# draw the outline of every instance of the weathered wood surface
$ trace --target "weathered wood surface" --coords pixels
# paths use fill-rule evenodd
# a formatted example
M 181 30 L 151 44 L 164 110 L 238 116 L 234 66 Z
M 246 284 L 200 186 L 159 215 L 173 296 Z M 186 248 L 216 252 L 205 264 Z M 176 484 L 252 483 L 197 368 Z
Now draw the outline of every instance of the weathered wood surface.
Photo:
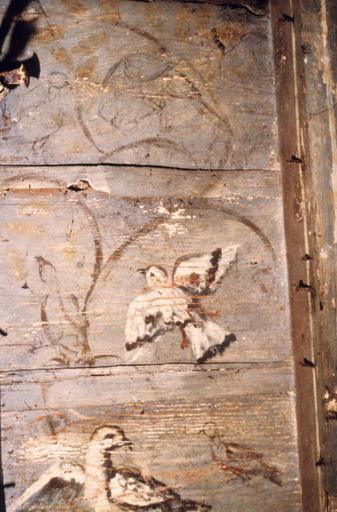
M 305 104 L 308 124 L 307 151 L 311 157 L 309 161 L 313 185 L 308 194 L 312 207 L 311 220 L 314 234 L 312 242 L 315 259 L 311 269 L 311 279 L 316 291 L 314 318 L 315 332 L 314 344 L 315 360 L 319 368 L 317 379 L 318 411 L 321 438 L 320 455 L 322 461 L 321 472 L 324 485 L 323 489 L 328 501 L 332 499 L 331 512 L 337 511 L 337 484 L 336 480 L 337 464 L 337 446 L 336 442 L 337 430 L 336 420 L 337 416 L 336 393 L 337 388 L 336 369 L 337 358 L 336 341 L 336 303 L 337 293 L 336 256 L 337 226 L 336 222 L 337 156 L 337 140 L 336 124 L 337 120 L 336 99 L 337 72 L 336 49 L 336 7 L 333 1 L 324 1 L 318 6 L 316 2 L 308 2 L 301 6 L 302 16 L 302 43 L 305 50 L 304 79 L 307 91 Z
M 215 331 L 218 325 L 237 338 L 223 353 L 213 357 L 211 361 L 278 361 L 291 354 L 280 188 L 274 172 L 208 172 L 98 167 L 94 168 L 66 168 L 57 170 L 57 178 L 53 179 L 49 169 L 7 169 L 3 174 L 3 196 L 0 201 L 1 213 L 1 266 L 3 273 L 0 296 L 1 310 L 1 327 L 7 335 L 0 337 L 2 369 L 39 368 L 50 366 L 185 362 L 195 362 L 199 355 L 193 351 L 193 335 L 186 349 L 181 349 L 182 335 L 177 325 L 134 350 L 126 351 L 128 310 L 132 301 L 149 293 L 145 278 L 137 269 L 160 264 L 170 275 L 177 259 L 195 254 L 210 254 L 218 248 L 237 246 L 237 254 L 224 277 L 210 294 L 200 299 Z M 70 189 L 81 181 L 88 189 L 77 192 Z M 170 301 L 171 288 L 165 288 L 163 301 Z
M 227 512 L 301 511 L 295 408 L 295 388 L 289 317 L 288 290 L 279 163 L 270 17 L 212 2 L 144 2 L 112 0 L 43 0 L 30 3 L 17 21 L 30 23 L 34 34 L 21 57 L 28 58 L 36 51 L 41 65 L 41 77 L 31 80 L 30 89 L 12 89 L 1 103 L 1 215 L 0 260 L 2 271 L 0 294 L 1 421 L 3 470 L 7 512 L 77 511 L 105 512 L 124 510 Z M 142 343 L 134 343 L 132 320 L 142 318 Z M 39 486 L 42 494 L 27 501 Z M 220 336 L 229 346 L 213 341 Z M 133 478 L 125 493 L 126 477 Z M 262 6 L 265 2 L 238 2 Z
M 327 305 L 312 278 L 313 270 L 317 263 L 319 257 L 312 243 L 315 236 L 321 237 L 320 229 L 316 223 L 320 215 L 313 200 L 313 191 L 319 195 L 319 187 L 311 182 L 311 160 L 306 138 L 308 123 L 305 106 L 307 89 L 312 87 L 312 79 L 306 84 L 304 80 L 308 49 L 301 39 L 304 25 L 301 17 L 309 3 L 305 1 L 301 7 L 290 0 L 273 3 L 271 7 L 274 31 L 275 57 L 275 69 L 278 97 L 278 110 L 280 141 L 280 157 L 283 180 L 283 192 L 285 216 L 285 228 L 288 262 L 290 305 L 291 309 L 294 365 L 297 393 L 297 410 L 299 429 L 299 452 L 303 493 L 302 506 L 305 512 L 314 512 L 325 509 L 324 502 L 326 497 L 322 477 L 322 467 L 324 463 L 320 445 L 317 400 L 319 393 L 317 388 L 318 362 L 315 346 L 316 327 L 315 314 L 321 315 Z M 329 201 L 324 199 L 324 209 L 329 207 Z M 320 174 L 322 181 L 325 172 L 322 168 Z M 318 147 L 319 143 L 315 136 L 314 145 Z M 316 97 L 316 87 L 312 90 Z M 324 141 L 326 135 L 322 132 Z
M 152 2 L 77 0 L 43 0 L 31 4 L 22 16 L 32 24 L 36 33 L 27 46 L 24 55 L 28 57 L 37 52 L 42 72 L 39 79 L 32 78 L 29 94 L 16 88 L 1 104 L 0 128 L 2 136 L 0 142 L 1 164 L 39 164 L 107 162 L 183 167 L 269 169 L 277 168 L 277 137 L 270 26 L 268 18 L 256 16 L 246 10 L 205 4 L 184 4 L 177 2 Z M 2 2 L 3 12 L 7 2 Z
M 59 463 L 84 464 L 90 477 L 90 468 L 94 468 L 97 482 L 102 469 L 98 453 L 89 453 L 90 437 L 97 428 L 104 425 L 119 425 L 133 444 L 133 452 L 117 448 L 111 452 L 112 462 L 115 467 L 133 468 L 134 472 L 154 477 L 179 493 L 182 498 L 208 504 L 213 512 L 272 511 L 285 512 L 299 510 L 299 491 L 294 410 L 293 380 L 291 364 L 285 362 L 279 365 L 235 366 L 225 369 L 178 366 L 79 370 L 68 370 L 12 373 L 4 377 L 2 403 L 3 408 L 2 425 L 5 483 L 15 482 L 15 487 L 6 487 L 8 510 L 16 499 L 53 465 Z M 84 510 L 83 501 L 73 499 L 71 511 Z M 49 507 L 38 510 L 54 510 L 49 500 Z M 226 453 L 226 447 L 235 451 Z M 90 484 L 88 475 L 85 486 Z M 63 503 L 59 495 L 59 507 Z
M 302 135 L 303 182 L 307 220 L 307 233 L 308 245 L 312 260 L 308 263 L 307 274 L 307 281 L 314 291 L 311 297 L 312 332 L 311 349 L 316 368 L 314 372 L 314 386 L 317 399 L 315 417 L 319 446 L 317 452 L 319 459 L 318 469 L 321 487 L 320 494 L 323 510 L 336 511 L 337 482 L 336 477 L 337 468 L 336 421 L 336 363 L 337 359 L 336 340 L 336 189 L 337 182 L 336 175 L 337 152 L 336 133 L 336 86 L 337 82 L 336 4 L 330 0 L 319 2 L 314 0 L 295 3 L 294 15 L 298 22 L 297 33 L 299 48 L 297 57 L 300 68 L 298 86 L 301 99 Z M 307 411 L 303 410 L 303 417 L 308 418 Z M 305 439 L 305 430 L 302 437 Z

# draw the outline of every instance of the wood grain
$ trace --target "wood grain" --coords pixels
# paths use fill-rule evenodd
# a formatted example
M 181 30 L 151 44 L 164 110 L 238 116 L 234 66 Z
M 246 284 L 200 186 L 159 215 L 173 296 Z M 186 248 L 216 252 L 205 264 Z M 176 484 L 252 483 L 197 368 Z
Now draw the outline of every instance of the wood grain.
M 255 16 L 247 10 L 211 5 L 153 2 L 73 0 L 43 0 L 32 4 L 22 16 L 29 19 L 36 33 L 26 46 L 24 57 L 37 53 L 41 66 L 41 74 L 38 79 L 32 78 L 29 91 L 13 90 L 1 104 L 0 128 L 3 136 L 0 146 L 2 164 L 49 164 L 110 162 L 194 168 L 229 168 L 268 169 L 278 168 L 276 151 L 277 131 L 275 120 L 275 94 L 273 84 L 270 25 L 267 18 Z
M 2 369 L 56 366 L 101 365 L 180 362 L 196 362 L 190 346 L 182 351 L 180 330 L 176 328 L 138 350 L 126 353 L 124 333 L 128 308 L 133 299 L 146 291 L 146 280 L 137 270 L 156 263 L 171 272 L 177 259 L 193 254 L 210 254 L 219 247 L 238 246 L 237 259 L 219 285 L 202 303 L 212 319 L 229 333 L 234 333 L 237 339 L 216 361 L 264 361 L 281 360 L 291 353 L 284 252 L 281 192 L 274 172 L 220 172 L 204 173 L 188 171 L 122 168 L 58 168 L 57 179 L 51 178 L 51 169 L 31 169 L 24 174 L 21 169 L 7 169 L 3 181 L 4 194 L 0 202 L 2 217 L 1 263 L 4 277 L 1 286 L 0 301 L 2 308 L 1 328 L 8 334 L 0 338 Z M 86 189 L 76 193 L 71 189 L 81 183 Z
M 316 395 L 317 391 L 316 382 L 317 375 L 316 360 L 313 348 L 314 327 L 313 312 L 316 291 L 310 276 L 312 261 L 315 257 L 312 250 L 312 236 L 314 229 L 310 223 L 310 175 L 309 158 L 304 151 L 306 123 L 304 103 L 305 91 L 302 81 L 304 65 L 300 35 L 302 25 L 299 11 L 295 12 L 291 0 L 272 4 L 272 14 L 275 43 L 275 71 L 277 79 L 279 128 L 280 136 L 280 154 L 283 182 L 283 188 L 289 280 L 289 291 L 292 315 L 293 356 L 295 363 L 296 387 L 298 395 L 297 408 L 299 431 L 299 448 L 302 486 L 303 490 L 302 501 L 303 510 L 310 512 L 321 510 L 324 493 L 321 487 L 320 466 L 316 465 L 320 457 L 319 450 Z
M 311 473 L 318 473 L 321 485 L 320 496 L 322 510 L 329 509 L 331 499 L 331 510 L 335 510 L 334 502 L 337 495 L 336 476 L 336 428 L 333 409 L 336 384 L 335 368 L 337 355 L 336 350 L 336 209 L 335 193 L 336 187 L 336 108 L 335 99 L 336 77 L 336 36 L 335 31 L 336 15 L 334 2 L 324 1 L 319 3 L 312 1 L 296 4 L 295 15 L 298 21 L 298 36 L 299 88 L 305 92 L 301 97 L 301 112 L 303 131 L 303 154 L 305 162 L 305 177 L 303 183 L 306 195 L 308 242 L 312 259 L 308 265 L 308 279 L 315 290 L 311 305 L 312 339 L 311 343 L 313 358 L 316 364 L 315 379 L 316 407 L 314 420 L 318 431 L 319 447 L 316 453 L 318 457 L 318 466 L 313 468 L 315 461 L 311 463 Z M 308 423 L 307 408 L 301 399 L 303 410 L 303 441 L 309 438 L 304 433 Z M 310 495 L 309 490 L 306 494 L 310 503 Z
M 213 366 L 206 371 L 198 367 L 126 368 L 91 370 L 67 370 L 11 373 L 3 376 L 2 419 L 5 482 L 15 481 L 15 486 L 6 490 L 8 505 L 54 463 L 63 461 L 83 463 L 91 434 L 98 425 L 118 424 L 133 442 L 134 449 L 131 453 L 113 452 L 113 463 L 139 468 L 145 474 L 153 476 L 176 490 L 185 498 L 207 503 L 216 512 L 249 510 L 253 512 L 261 509 L 262 502 L 264 512 L 298 510 L 299 495 L 295 427 L 293 420 L 294 404 L 292 370 L 288 362 L 279 365 L 233 366 L 225 370 Z M 255 467 L 255 474 L 245 474 L 253 460 L 238 459 L 233 466 L 243 469 L 241 476 L 226 469 L 225 445 L 235 443 L 250 450 L 250 458 L 259 453 L 268 467 L 273 468 L 278 484 L 269 479 L 271 474 Z M 78 510 L 75 505 L 70 510 Z
M 302 509 L 295 402 L 294 364 L 307 372 L 304 361 L 294 358 L 291 336 L 289 291 L 302 297 L 300 282 L 288 286 L 278 134 L 272 25 L 266 1 L 250 0 L 223 5 L 221 1 L 33 0 L 12 22 L 28 24 L 32 34 L 19 59 L 29 59 L 35 52 L 42 66 L 39 78 L 31 78 L 30 89 L 12 89 L 0 104 L 0 218 L 0 307 L 1 443 L 3 479 L 0 483 L 7 512 L 116 512 L 124 510 L 160 512 L 296 512 Z M 126 350 L 132 319 L 138 328 L 137 348 Z M 36 487 L 42 488 L 39 498 L 19 506 Z M 295 218 L 300 224 L 302 211 L 295 202 Z M 0 4 L 0 17 L 4 14 L 8 1 Z

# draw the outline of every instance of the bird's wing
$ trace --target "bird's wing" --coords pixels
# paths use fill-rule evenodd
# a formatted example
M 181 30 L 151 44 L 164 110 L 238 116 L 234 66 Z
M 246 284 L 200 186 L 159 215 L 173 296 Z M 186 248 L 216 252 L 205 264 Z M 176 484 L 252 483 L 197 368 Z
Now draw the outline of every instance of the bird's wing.
M 232 245 L 225 248 L 217 248 L 212 253 L 187 256 L 177 259 L 172 274 L 172 281 L 174 285 L 182 288 L 188 291 L 194 295 L 202 295 L 210 293 L 216 289 L 216 287 L 224 276 L 232 263 L 236 260 L 239 245 Z
M 120 506 L 127 506 L 134 510 L 148 509 L 151 506 L 160 505 L 179 499 L 179 496 L 168 488 L 161 482 L 153 478 L 145 479 L 138 470 L 134 470 L 119 468 L 111 471 L 109 476 L 108 489 L 108 497 L 110 501 Z
M 83 503 L 81 499 L 77 502 L 77 500 L 83 493 L 85 478 L 84 470 L 80 465 L 66 464 L 54 464 L 51 468 L 50 468 L 36 481 L 13 503 L 8 508 L 8 512 L 60 512 L 66 510 L 71 505 L 71 510 L 93 512 L 91 507 Z
M 127 350 L 132 350 L 138 346 L 142 346 L 145 342 L 152 342 L 154 338 L 170 330 L 176 325 L 185 325 L 193 320 L 188 309 L 189 299 L 182 290 L 169 287 L 161 287 L 136 297 L 131 303 L 128 310 L 125 330 L 126 346 Z
M 212 439 L 211 451 L 212 453 L 213 459 L 218 465 L 222 469 L 226 472 L 231 473 L 235 476 L 244 479 L 250 479 L 253 477 L 261 476 L 265 479 L 279 486 L 282 486 L 282 474 L 278 467 L 265 462 L 263 454 L 255 451 L 253 449 L 238 443 L 224 443 L 219 437 L 214 447 L 213 444 L 214 440 Z

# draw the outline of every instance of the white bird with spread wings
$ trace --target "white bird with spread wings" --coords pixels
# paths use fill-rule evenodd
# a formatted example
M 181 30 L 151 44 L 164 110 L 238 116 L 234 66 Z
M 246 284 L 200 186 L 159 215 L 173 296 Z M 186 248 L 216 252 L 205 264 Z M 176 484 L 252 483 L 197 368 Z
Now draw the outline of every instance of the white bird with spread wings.
M 153 342 L 159 336 L 178 327 L 182 336 L 182 349 L 190 345 L 198 363 L 202 363 L 214 356 L 223 353 L 230 343 L 236 340 L 235 335 L 226 331 L 212 320 L 201 304 L 200 299 L 215 292 L 219 284 L 232 264 L 237 260 L 238 245 L 232 245 L 224 249 L 218 248 L 211 253 L 186 256 L 176 259 L 171 278 L 165 268 L 155 265 L 139 270 L 145 275 L 148 291 L 136 297 L 129 305 L 125 329 L 126 349 L 130 351 L 138 348 L 135 359 L 144 344 Z

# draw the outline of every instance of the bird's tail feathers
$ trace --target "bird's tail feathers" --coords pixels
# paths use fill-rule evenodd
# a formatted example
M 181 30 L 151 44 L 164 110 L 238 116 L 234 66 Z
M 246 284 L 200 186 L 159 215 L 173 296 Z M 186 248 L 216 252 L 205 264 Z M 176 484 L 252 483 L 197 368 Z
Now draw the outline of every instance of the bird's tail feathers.
M 191 343 L 192 349 L 196 358 L 198 363 L 203 363 L 215 356 L 223 353 L 226 348 L 237 339 L 233 333 L 229 333 L 221 327 L 211 320 L 202 320 L 192 324 L 188 324 L 184 329 Z
M 180 511 L 180 510 L 184 512 L 207 512 L 211 510 L 213 508 L 210 506 L 205 504 L 199 503 L 189 500 L 185 500 L 181 503 L 183 503 L 183 508 L 178 510 Z

